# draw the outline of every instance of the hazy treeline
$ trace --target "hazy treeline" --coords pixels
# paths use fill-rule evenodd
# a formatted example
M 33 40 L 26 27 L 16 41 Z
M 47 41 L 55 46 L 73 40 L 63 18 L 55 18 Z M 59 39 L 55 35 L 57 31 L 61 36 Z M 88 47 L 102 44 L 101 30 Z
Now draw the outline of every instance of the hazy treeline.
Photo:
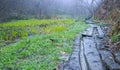
M 62 15 L 60 14 L 65 15 L 63 14 L 74 16 L 79 16 L 79 17 L 88 15 L 93 13 L 94 10 L 95 12 L 96 7 L 98 7 L 101 3 L 102 0 L 91 0 L 91 3 L 90 0 L 86 1 L 88 0 L 0 0 L 0 20 L 7 21 L 7 20 L 16 19 L 24 19 L 33 17 L 36 18 L 50 18 L 50 16 L 59 15 L 57 14 Z

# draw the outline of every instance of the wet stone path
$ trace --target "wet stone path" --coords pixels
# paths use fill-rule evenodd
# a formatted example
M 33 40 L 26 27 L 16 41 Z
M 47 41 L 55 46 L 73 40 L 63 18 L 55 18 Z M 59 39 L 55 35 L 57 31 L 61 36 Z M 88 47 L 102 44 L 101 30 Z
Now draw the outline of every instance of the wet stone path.
M 71 55 L 68 59 L 68 61 L 63 61 L 60 66 L 60 70 L 120 70 L 120 52 L 117 52 L 113 53 L 109 50 L 108 49 L 105 45 L 104 42 L 106 39 L 106 38 L 105 34 L 103 30 L 105 29 L 99 26 L 97 26 L 93 24 L 89 24 L 91 27 L 85 30 L 82 34 L 78 34 L 75 40 L 74 49 Z

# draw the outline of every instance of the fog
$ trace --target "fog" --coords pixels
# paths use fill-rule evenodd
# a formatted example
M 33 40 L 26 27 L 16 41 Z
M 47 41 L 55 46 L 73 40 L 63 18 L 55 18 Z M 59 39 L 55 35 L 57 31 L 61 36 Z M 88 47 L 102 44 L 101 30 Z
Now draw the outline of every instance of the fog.
M 8 19 L 12 17 L 13 18 L 19 18 L 17 19 L 24 18 L 28 18 L 32 17 L 39 18 L 49 18 L 50 16 L 59 15 L 69 15 L 73 17 L 84 17 L 91 16 L 101 4 L 104 1 L 102 0 L 0 0 L 0 20 L 5 20 L 6 18 Z

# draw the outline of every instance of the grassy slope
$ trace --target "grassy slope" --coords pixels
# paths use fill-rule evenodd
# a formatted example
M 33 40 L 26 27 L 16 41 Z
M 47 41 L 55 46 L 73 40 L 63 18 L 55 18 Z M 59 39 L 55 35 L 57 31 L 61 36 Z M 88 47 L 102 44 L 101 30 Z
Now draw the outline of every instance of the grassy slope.
M 85 22 L 80 22 L 82 21 L 78 22 L 77 22 L 73 24 L 69 25 L 67 30 L 55 32 L 50 33 L 41 35 L 39 36 L 37 35 L 30 38 L 26 38 L 16 43 L 12 44 L 0 49 L 0 69 L 9 69 L 16 70 L 14 69 L 23 70 L 52 70 L 61 59 L 59 57 L 60 53 L 63 52 L 70 53 L 72 49 L 71 49 L 73 42 L 74 38 L 76 35 L 77 34 L 82 31 L 89 26 L 83 23 Z

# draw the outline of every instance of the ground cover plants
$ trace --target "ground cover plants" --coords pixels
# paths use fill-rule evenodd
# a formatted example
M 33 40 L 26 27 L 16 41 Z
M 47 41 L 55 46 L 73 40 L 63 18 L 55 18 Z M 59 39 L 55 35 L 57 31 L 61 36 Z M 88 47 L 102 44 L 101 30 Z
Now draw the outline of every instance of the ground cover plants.
M 0 46 L 3 46 L 8 44 L 12 42 L 14 42 L 19 39 L 22 38 L 27 37 L 33 35 L 37 35 L 35 34 L 39 35 L 45 33 L 51 33 L 49 32 L 57 30 L 60 31 L 66 29 L 65 25 L 66 26 L 73 23 L 73 20 L 71 19 L 64 19 L 56 20 L 58 19 L 48 20 L 43 19 L 45 20 L 31 19 L 29 20 L 23 20 L 13 21 L 6 23 L 4 23 L 0 24 Z M 50 28 L 51 26 L 51 30 Z
M 8 41 L 15 41 L 13 40 L 18 39 L 20 40 L 15 43 L 13 43 L 0 48 L 0 70 L 38 70 L 51 70 L 55 68 L 59 63 L 62 59 L 60 58 L 60 54 L 64 54 L 62 52 L 65 54 L 69 53 L 69 55 L 72 51 L 73 42 L 76 35 L 81 32 L 88 27 L 89 27 L 88 25 L 81 21 L 73 22 L 76 20 L 72 19 L 62 19 L 44 20 L 32 19 L 30 20 L 21 20 L 9 22 L 5 24 L 0 24 L 1 31 L 4 30 L 2 31 L 4 32 L 0 32 L 1 40 Z M 30 37 L 29 38 L 29 34 L 30 32 L 32 36 Z M 12 35 L 12 39 L 10 38 Z M 22 33 L 23 35 L 20 34 Z

